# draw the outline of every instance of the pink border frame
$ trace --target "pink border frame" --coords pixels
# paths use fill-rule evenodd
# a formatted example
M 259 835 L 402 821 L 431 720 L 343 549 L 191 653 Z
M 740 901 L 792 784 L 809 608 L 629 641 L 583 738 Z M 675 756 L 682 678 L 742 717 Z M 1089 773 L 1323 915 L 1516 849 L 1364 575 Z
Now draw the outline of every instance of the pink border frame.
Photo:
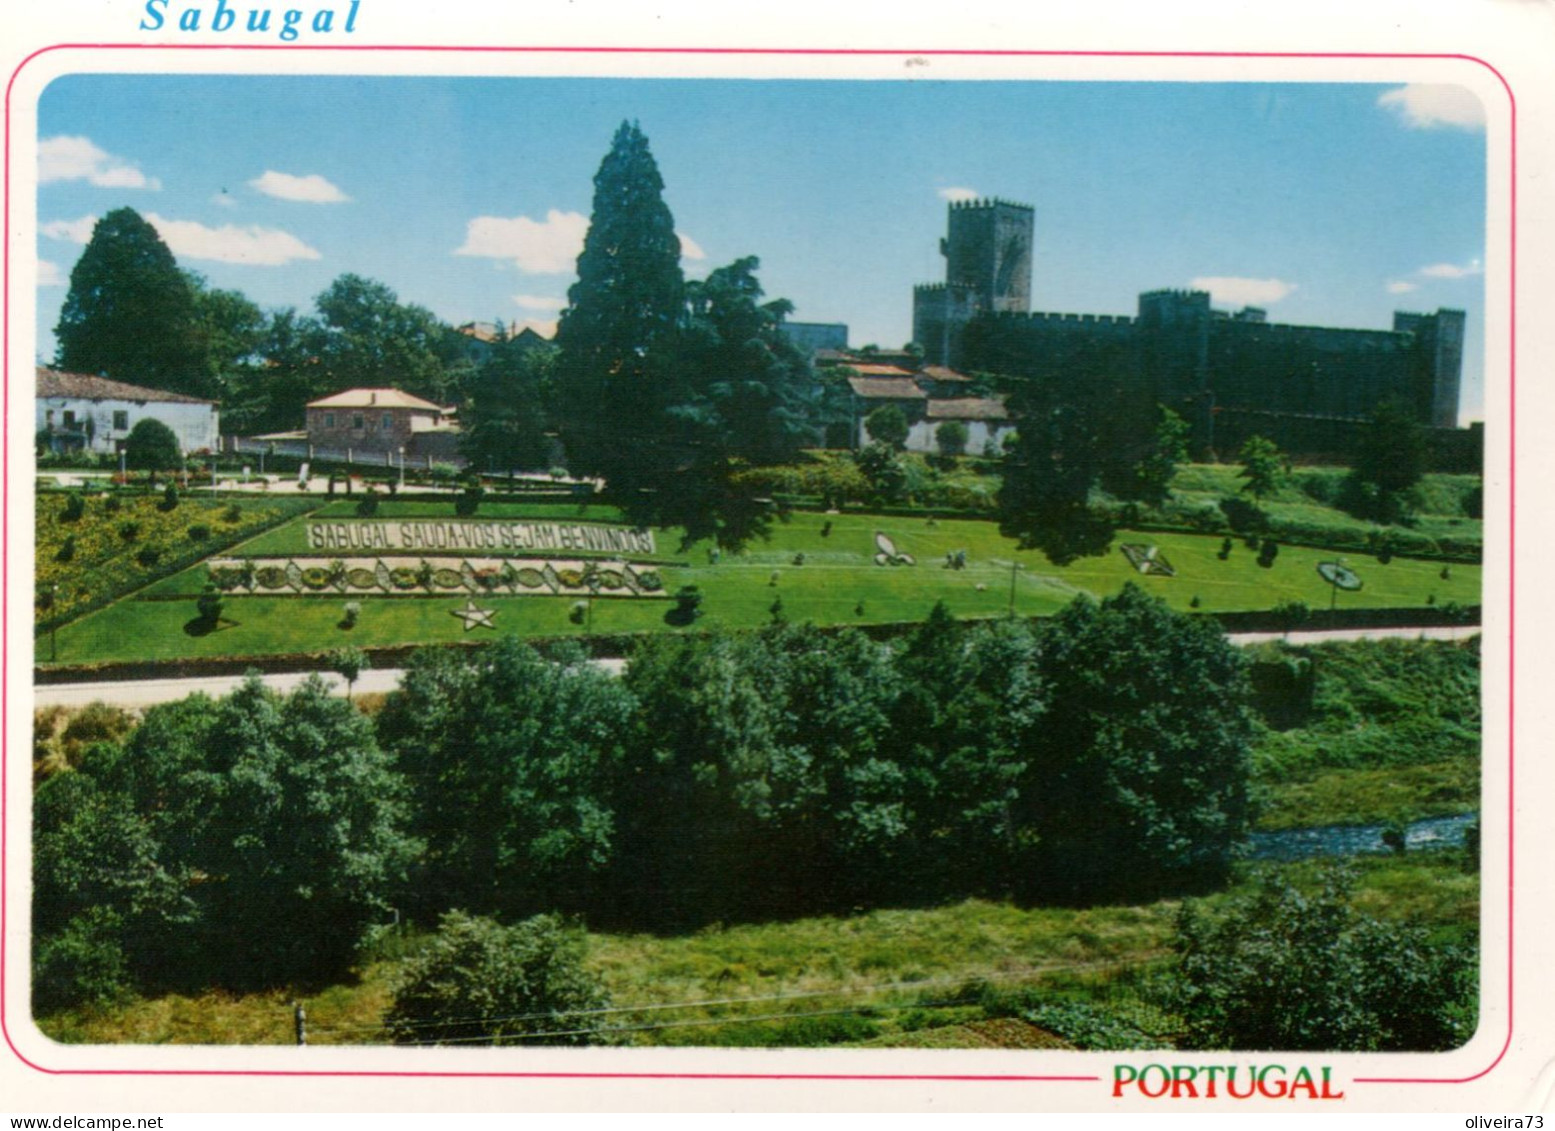
M 303 45 L 248 45 L 105 43 L 66 43 L 40 48 L 21 60 L 6 83 L 3 223 L 8 237 L 11 227 L 12 92 L 19 73 L 38 56 L 61 50 L 198 50 L 310 52 L 373 52 L 559 54 L 888 56 L 909 55 L 962 57 L 1081 58 L 1453 60 L 1477 64 L 1493 74 L 1508 94 L 1509 111 L 1508 472 L 1509 511 L 1507 553 L 1508 605 L 1508 809 L 1507 1036 L 1491 1064 L 1472 1075 L 1454 1078 L 1416 1077 L 1352 1077 L 1351 1084 L 1464 1084 L 1489 1075 L 1508 1054 L 1514 1030 L 1515 986 L 1515 573 L 1516 453 L 1517 103 L 1509 81 L 1492 64 L 1475 56 L 1445 53 L 1037 50 L 768 48 L 523 46 Z M 6 960 L 8 888 L 6 872 L 0 867 L 0 1030 L 10 1051 L 29 1068 L 50 1075 L 467 1078 L 1001 1082 L 1103 1082 L 1099 1075 L 639 1072 L 491 1072 L 352 1070 L 330 1071 L 214 1069 L 57 1069 L 31 1062 L 14 1043 L 6 1023 Z M 0 415 L 0 486 L 4 499 L 5 529 L 0 534 L 0 672 L 0 719 L 8 719 L 10 538 L 9 523 L 11 256 L 7 237 L 3 277 L 4 313 L 0 333 L 6 351 L 0 365 L 4 402 Z M 9 742 L 0 734 L 0 854 L 9 837 Z

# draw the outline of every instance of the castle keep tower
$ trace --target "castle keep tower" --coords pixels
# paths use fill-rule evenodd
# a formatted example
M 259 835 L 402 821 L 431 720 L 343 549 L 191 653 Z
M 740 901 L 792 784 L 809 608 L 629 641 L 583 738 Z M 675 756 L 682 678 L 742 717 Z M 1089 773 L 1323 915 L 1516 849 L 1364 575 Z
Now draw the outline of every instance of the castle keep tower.
M 913 339 L 925 348 L 925 360 L 930 364 L 955 365 L 962 327 L 977 313 L 1024 313 L 1030 310 L 1034 211 L 1031 206 L 994 199 L 952 203 L 949 207 L 947 235 L 939 246 L 947 262 L 945 283 L 915 287 Z

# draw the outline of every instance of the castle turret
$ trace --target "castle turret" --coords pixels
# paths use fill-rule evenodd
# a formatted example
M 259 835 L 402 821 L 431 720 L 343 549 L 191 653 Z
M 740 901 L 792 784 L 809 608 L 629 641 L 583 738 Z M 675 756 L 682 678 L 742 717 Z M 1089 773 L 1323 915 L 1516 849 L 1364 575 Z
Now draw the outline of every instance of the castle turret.
M 947 235 L 939 244 L 947 262 L 945 284 L 914 288 L 914 340 L 924 347 L 927 363 L 955 366 L 961 327 L 978 313 L 1025 313 L 1030 310 L 1034 213 L 1032 206 L 995 199 L 968 201 L 949 205 Z

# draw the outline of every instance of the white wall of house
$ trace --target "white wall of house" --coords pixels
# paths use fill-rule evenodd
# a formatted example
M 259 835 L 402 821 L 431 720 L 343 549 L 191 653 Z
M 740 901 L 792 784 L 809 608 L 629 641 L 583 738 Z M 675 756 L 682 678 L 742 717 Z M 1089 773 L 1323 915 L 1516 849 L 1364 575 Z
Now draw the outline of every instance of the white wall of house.
M 40 397 L 35 400 L 36 430 L 87 432 L 87 447 L 93 452 L 112 453 L 120 448 L 137 422 L 148 417 L 159 420 L 173 431 L 185 454 L 200 450 L 220 450 L 219 413 L 215 404 L 58 397 Z
M 1004 439 L 1015 431 L 1014 425 L 1008 421 L 965 420 L 961 422 L 966 426 L 969 437 L 964 452 L 969 455 L 982 456 L 990 439 L 994 442 L 996 450 L 1001 449 Z M 905 446 L 907 450 L 921 453 L 936 454 L 940 451 L 935 434 L 938 427 L 946 421 L 942 419 L 925 420 L 912 424 Z

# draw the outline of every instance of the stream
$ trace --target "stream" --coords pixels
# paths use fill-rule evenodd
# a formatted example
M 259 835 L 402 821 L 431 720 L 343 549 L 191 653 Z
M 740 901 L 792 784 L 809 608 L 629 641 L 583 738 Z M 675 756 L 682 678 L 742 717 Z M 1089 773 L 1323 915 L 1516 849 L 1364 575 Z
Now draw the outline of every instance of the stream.
M 1249 858 L 1255 860 L 1290 861 L 1322 856 L 1387 853 L 1391 851 L 1383 841 L 1384 825 L 1364 826 L 1325 826 L 1249 834 Z M 1405 827 L 1405 850 L 1415 851 L 1462 846 L 1467 828 L 1479 821 L 1478 813 L 1466 813 L 1448 817 L 1432 818 L 1413 822 Z

